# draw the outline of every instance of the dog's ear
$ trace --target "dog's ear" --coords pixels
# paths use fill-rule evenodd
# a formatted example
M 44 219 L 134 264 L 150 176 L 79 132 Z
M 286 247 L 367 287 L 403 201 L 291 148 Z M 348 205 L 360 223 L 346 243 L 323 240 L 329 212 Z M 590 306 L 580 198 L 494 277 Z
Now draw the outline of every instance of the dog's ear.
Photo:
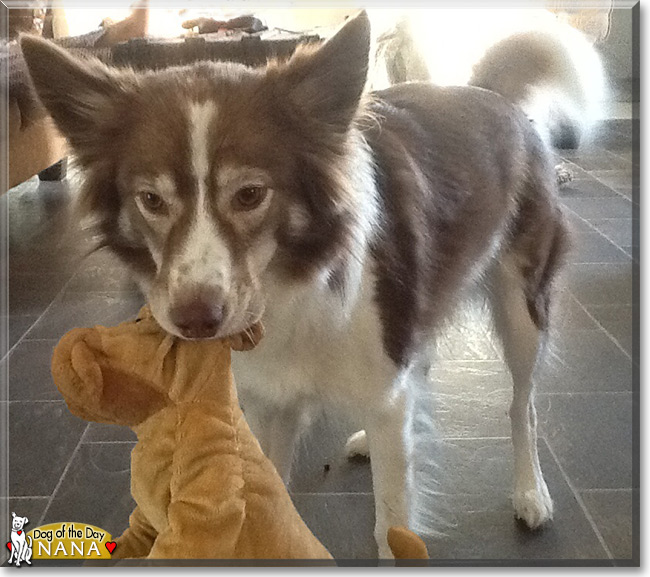
M 323 122 L 340 131 L 347 130 L 359 106 L 359 102 L 367 79 L 370 47 L 370 22 L 367 13 L 363 11 L 348 21 L 335 35 L 316 50 L 299 50 L 282 71 L 281 77 L 286 84 L 286 91 L 290 95 L 291 104 L 298 107 L 310 118 Z
M 121 99 L 126 95 L 127 77 L 95 60 L 84 60 L 75 57 L 65 50 L 50 42 L 33 36 L 23 35 L 19 41 L 37 96 L 54 120 L 59 129 L 77 151 L 85 152 L 89 147 L 107 137 L 106 130 L 111 120 L 115 123 L 119 116 L 117 109 Z

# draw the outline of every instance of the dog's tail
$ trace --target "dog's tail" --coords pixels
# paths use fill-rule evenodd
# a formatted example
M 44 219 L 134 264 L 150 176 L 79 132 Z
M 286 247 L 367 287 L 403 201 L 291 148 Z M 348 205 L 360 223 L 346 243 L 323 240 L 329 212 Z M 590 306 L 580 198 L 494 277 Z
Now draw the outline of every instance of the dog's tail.
M 567 24 L 552 31 L 532 31 L 515 34 L 493 45 L 474 67 L 470 84 L 496 92 L 522 107 L 531 120 L 546 143 L 560 149 L 577 148 L 581 140 L 585 139 L 602 116 L 602 108 L 606 93 L 605 73 L 598 53 L 582 33 Z

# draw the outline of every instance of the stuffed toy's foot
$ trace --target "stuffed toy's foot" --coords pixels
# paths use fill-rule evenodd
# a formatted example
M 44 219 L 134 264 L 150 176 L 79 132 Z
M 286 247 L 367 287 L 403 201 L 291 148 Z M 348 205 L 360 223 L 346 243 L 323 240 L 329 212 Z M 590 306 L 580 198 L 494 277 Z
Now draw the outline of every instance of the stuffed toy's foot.
M 116 541 L 116 547 L 112 555 L 112 559 L 144 558 L 148 556 L 158 534 L 142 513 L 138 506 L 130 515 L 129 526 Z
M 396 560 L 419 559 L 429 559 L 428 552 L 425 544 L 420 537 L 411 531 L 403 527 L 391 527 L 388 532 L 388 544 Z

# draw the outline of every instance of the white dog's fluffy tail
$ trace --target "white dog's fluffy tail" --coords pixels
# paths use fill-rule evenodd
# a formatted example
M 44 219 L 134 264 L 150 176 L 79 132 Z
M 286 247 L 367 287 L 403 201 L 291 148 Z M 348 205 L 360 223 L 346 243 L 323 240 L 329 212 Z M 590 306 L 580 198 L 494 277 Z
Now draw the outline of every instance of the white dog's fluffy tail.
M 487 9 L 409 9 L 373 9 L 368 11 L 372 21 L 373 37 L 373 61 L 368 85 L 375 91 L 403 81 L 428 81 L 441 86 L 470 84 L 495 91 L 522 107 L 534 122 L 546 143 L 561 148 L 574 148 L 585 139 L 603 116 L 603 103 L 607 95 L 604 69 L 599 56 L 592 43 L 585 35 L 547 10 L 527 8 Z
M 602 115 L 602 109 L 606 94 L 605 74 L 599 55 L 587 39 L 579 31 L 561 23 L 555 30 L 521 32 L 508 37 L 491 46 L 480 61 L 475 65 L 469 84 L 498 92 L 511 101 L 521 106 L 534 123 L 545 142 L 557 148 L 577 148 L 580 142 L 586 139 Z

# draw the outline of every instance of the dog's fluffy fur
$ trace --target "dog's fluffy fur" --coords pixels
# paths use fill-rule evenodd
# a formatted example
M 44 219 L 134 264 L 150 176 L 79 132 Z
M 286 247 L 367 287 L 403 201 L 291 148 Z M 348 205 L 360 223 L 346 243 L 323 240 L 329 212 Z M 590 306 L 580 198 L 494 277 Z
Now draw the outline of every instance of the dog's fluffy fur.
M 208 63 L 147 73 L 111 70 L 95 62 L 80 62 L 45 41 L 26 37 L 21 43 L 37 93 L 72 146 L 87 177 L 81 195 L 85 207 L 98 221 L 103 240 L 132 270 L 161 325 L 178 336 L 219 336 L 237 332 L 261 318 L 268 335 L 256 350 L 235 361 L 235 374 L 248 421 L 281 474 L 287 478 L 300 425 L 321 405 L 342 407 L 361 420 L 365 430 L 351 440 L 350 451 L 370 450 L 376 505 L 376 536 L 381 557 L 390 555 L 385 536 L 390 525 L 408 525 L 413 496 L 412 385 L 426 377 L 429 346 L 468 286 L 485 288 L 513 378 L 514 396 L 510 412 L 515 453 L 514 511 L 533 529 L 552 518 L 552 502 L 539 465 L 531 377 L 549 321 L 553 282 L 568 244 L 564 222 L 556 195 L 555 176 L 544 145 L 522 111 L 494 92 L 471 87 L 439 88 L 424 84 L 399 85 L 364 97 L 370 40 L 369 20 L 363 12 L 322 47 L 299 50 L 289 62 L 255 70 L 234 64 Z

